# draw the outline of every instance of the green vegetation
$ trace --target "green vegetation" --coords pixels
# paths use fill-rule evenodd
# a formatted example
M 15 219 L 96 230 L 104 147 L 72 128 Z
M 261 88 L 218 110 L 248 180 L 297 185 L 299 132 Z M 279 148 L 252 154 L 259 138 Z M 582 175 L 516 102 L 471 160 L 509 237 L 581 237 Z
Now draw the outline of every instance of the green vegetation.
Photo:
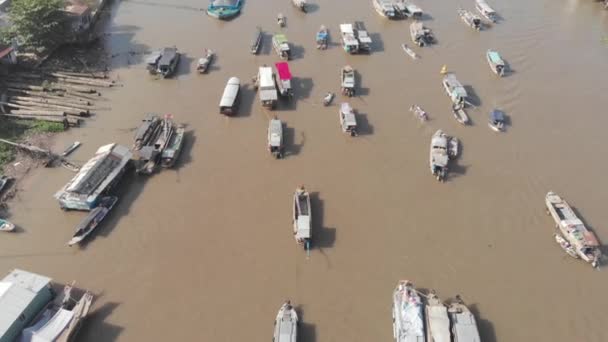
M 0 138 L 16 142 L 22 141 L 24 139 L 30 134 L 43 133 L 49 133 L 60 132 L 64 130 L 64 127 L 62 123 L 22 120 L 14 120 L 0 119 Z M 13 147 L 6 144 L 0 143 L 0 168 L 14 159 L 15 151 Z
M 65 3 L 64 0 L 13 0 L 9 11 L 9 15 L 12 26 L 0 33 L 0 37 L 6 42 L 16 38 L 20 45 L 29 48 L 34 48 L 47 47 L 55 44 L 60 41 L 65 33 L 65 13 L 62 11 Z

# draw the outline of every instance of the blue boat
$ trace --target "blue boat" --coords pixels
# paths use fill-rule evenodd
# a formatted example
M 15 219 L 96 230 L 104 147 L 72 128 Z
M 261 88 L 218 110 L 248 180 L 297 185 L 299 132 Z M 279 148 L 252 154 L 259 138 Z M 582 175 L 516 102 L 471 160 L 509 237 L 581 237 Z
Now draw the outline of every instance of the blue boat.
M 213 0 L 209 6 L 208 5 L 207 13 L 209 16 L 220 19 L 228 19 L 233 17 L 239 14 L 243 4 L 243 0 Z

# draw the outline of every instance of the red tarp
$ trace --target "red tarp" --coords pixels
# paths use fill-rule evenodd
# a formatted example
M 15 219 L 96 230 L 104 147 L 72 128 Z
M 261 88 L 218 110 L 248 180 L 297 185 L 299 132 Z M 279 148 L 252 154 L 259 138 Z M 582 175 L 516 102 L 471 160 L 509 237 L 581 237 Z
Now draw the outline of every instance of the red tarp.
M 279 62 L 275 64 L 275 65 L 279 75 L 280 80 L 290 80 L 292 76 L 290 72 L 289 67 L 287 62 Z

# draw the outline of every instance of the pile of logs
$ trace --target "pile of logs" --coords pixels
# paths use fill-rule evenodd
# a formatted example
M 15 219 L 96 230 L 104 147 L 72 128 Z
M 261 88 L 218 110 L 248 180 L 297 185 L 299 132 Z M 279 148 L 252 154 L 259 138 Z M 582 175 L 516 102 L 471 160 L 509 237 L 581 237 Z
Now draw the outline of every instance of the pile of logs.
M 28 72 L 16 72 L 0 80 L 0 114 L 8 118 L 12 118 L 63 123 L 65 127 L 78 126 L 82 118 L 89 116 L 101 108 L 95 106 L 95 102 L 99 100 L 101 95 L 97 89 L 118 86 L 103 73 L 82 73 L 49 71 L 36 73 Z

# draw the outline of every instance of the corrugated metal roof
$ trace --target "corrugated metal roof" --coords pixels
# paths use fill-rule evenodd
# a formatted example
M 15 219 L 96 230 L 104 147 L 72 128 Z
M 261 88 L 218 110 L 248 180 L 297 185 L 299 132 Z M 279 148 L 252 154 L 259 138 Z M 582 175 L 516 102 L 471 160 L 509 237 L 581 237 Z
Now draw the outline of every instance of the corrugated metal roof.
M 26 271 L 15 269 L 4 278 L 0 283 L 0 337 L 3 336 L 29 305 L 39 292 L 45 288 L 50 284 L 51 279 L 47 277 Z

